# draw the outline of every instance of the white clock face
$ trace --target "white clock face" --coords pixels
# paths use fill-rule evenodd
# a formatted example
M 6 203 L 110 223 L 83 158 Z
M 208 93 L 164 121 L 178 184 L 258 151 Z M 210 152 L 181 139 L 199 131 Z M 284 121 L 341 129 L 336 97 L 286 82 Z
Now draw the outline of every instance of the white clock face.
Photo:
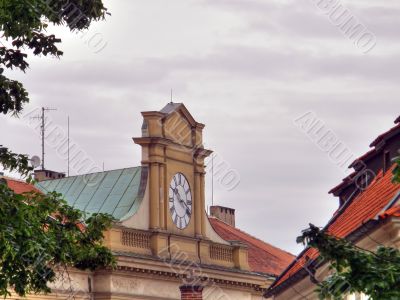
M 176 173 L 171 181 L 169 189 L 169 209 L 171 217 L 174 223 L 179 229 L 183 229 L 187 227 L 189 223 L 191 217 L 192 211 L 192 196 L 190 186 L 185 176 L 181 173 Z

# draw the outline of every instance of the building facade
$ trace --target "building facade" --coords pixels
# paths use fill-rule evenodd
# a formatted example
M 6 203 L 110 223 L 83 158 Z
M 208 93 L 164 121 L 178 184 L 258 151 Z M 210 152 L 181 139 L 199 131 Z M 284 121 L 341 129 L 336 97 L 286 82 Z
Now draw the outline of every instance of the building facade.
M 350 167 L 355 171 L 329 192 L 339 198 L 339 208 L 325 227 L 328 233 L 341 238 L 345 238 L 362 248 L 374 251 L 381 245 L 400 249 L 400 184 L 392 182 L 394 163 L 393 158 L 399 155 L 400 143 L 400 117 L 395 120 L 395 126 L 379 136 L 371 143 L 369 151 L 351 164 Z M 282 300 L 319 299 L 316 290 L 316 283 L 324 280 L 330 273 L 329 264 L 320 259 L 317 250 L 307 247 L 288 267 L 278 278 L 268 290 L 265 295 L 268 299 Z M 366 295 L 346 295 L 344 300 L 367 300 Z
M 143 112 L 142 136 L 133 138 L 134 142 L 142 148 L 142 166 L 83 175 L 44 180 L 42 172 L 37 188 L 44 193 L 55 191 L 61 193 L 69 204 L 88 213 L 109 213 L 117 220 L 111 230 L 105 233 L 105 242 L 117 257 L 117 269 L 92 272 L 70 271 L 72 282 L 68 283 L 61 281 L 53 285 L 53 293 L 45 296 L 35 295 L 29 298 L 56 299 L 70 297 L 72 292 L 75 298 L 106 299 L 246 299 L 250 300 L 261 299 L 266 290 L 293 259 L 292 255 L 257 239 L 235 228 L 234 210 L 220 207 L 212 208 L 214 216 L 208 216 L 205 209 L 205 159 L 213 152 L 204 148 L 202 140 L 204 125 L 196 121 L 183 104 L 170 103 L 159 111 Z

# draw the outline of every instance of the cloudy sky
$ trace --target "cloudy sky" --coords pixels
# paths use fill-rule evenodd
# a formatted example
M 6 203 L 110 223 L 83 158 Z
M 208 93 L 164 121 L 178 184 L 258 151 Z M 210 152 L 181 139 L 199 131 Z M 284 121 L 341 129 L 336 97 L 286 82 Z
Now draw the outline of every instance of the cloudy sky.
M 294 253 L 301 249 L 295 242 L 296 235 L 311 222 L 320 226 L 327 222 L 339 202 L 327 192 L 347 175 L 346 168 L 340 167 L 294 121 L 310 111 L 355 156 L 363 154 L 374 137 L 393 125 L 393 120 L 399 115 L 400 43 L 400 2 L 396 0 L 341 1 L 342 14 L 362 25 L 366 34 L 363 40 L 354 39 L 341 28 L 341 20 L 330 11 L 310 0 L 246 0 L 152 0 L 148 1 L 126 0 L 104 0 L 112 15 L 104 22 L 94 24 L 86 34 L 73 34 L 61 29 L 50 29 L 63 39 L 62 49 L 66 52 L 61 60 L 47 58 L 31 59 L 31 68 L 25 75 L 15 72 L 8 74 L 24 82 L 32 100 L 25 110 L 27 114 L 42 106 L 58 108 L 48 114 L 53 125 L 66 130 L 68 114 L 71 121 L 71 136 L 75 145 L 100 167 L 104 162 L 106 170 L 140 165 L 140 149 L 132 142 L 131 137 L 140 135 L 141 111 L 161 109 L 169 100 L 172 87 L 174 102 L 184 102 L 198 122 L 206 123 L 205 145 L 216 152 L 219 158 L 240 174 L 240 184 L 231 191 L 217 181 L 215 185 L 215 203 L 236 208 L 238 227 L 264 240 Z M 2 143 L 15 151 L 31 154 L 40 154 L 40 139 L 31 118 L 12 119 L 2 116 L 0 120 Z M 66 172 L 65 157 L 52 147 L 47 147 L 47 168 Z M 209 205 L 210 201 L 210 176 L 207 177 Z

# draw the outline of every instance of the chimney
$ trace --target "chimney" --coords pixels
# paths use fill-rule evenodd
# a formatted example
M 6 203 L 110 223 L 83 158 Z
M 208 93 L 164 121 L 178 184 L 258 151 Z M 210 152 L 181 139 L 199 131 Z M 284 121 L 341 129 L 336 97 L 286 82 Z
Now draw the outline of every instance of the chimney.
M 235 209 L 219 206 L 211 206 L 210 209 L 210 215 L 228 224 L 233 227 L 235 227 Z
M 35 170 L 34 173 L 35 180 L 36 180 L 39 182 L 46 180 L 50 180 L 55 179 L 65 178 L 65 173 L 55 172 L 57 171 L 45 170 Z

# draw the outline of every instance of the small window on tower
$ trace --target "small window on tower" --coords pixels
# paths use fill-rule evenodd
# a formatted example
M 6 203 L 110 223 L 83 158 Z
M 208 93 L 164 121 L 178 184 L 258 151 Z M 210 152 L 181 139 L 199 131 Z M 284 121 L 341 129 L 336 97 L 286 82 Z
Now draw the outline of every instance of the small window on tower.
M 385 151 L 384 154 L 383 171 L 384 172 L 385 172 L 390 169 L 391 164 L 391 160 L 390 151 Z

